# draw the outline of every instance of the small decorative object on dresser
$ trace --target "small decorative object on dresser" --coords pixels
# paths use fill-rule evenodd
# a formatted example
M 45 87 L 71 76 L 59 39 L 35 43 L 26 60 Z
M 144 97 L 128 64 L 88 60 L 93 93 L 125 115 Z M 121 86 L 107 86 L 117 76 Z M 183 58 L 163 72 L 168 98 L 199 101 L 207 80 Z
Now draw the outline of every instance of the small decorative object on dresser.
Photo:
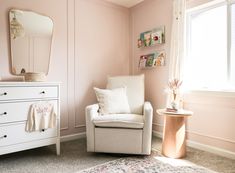
M 166 109 L 158 109 L 157 112 L 160 115 L 164 116 L 164 126 L 163 135 L 162 154 L 164 155 L 171 158 L 181 158 L 186 156 L 186 133 L 185 135 L 186 123 L 185 125 L 186 118 L 193 115 L 193 112 L 185 110 L 182 109 L 175 112 L 170 112 Z
M 42 82 L 46 80 L 46 74 L 44 73 L 39 73 L 27 72 L 29 73 L 24 73 L 24 79 L 25 81 L 34 82 Z
M 60 91 L 60 87 L 59 83 L 31 82 L 0 82 L 0 155 L 14 152 L 49 145 L 56 144 L 57 155 L 61 154 L 60 153 L 60 101 L 59 97 Z M 30 112 L 34 109 L 31 108 L 36 105 L 42 107 L 41 105 L 44 105 L 44 107 L 49 109 L 37 112 L 37 119 L 33 121 L 29 121 L 29 117 L 34 115 Z M 27 123 L 31 123 L 28 128 L 26 125 Z M 44 124 L 40 124 L 41 121 Z M 32 130 L 27 130 L 29 128 Z M 40 125 L 40 128 L 37 127 Z M 38 119 L 39 117 L 42 119 Z

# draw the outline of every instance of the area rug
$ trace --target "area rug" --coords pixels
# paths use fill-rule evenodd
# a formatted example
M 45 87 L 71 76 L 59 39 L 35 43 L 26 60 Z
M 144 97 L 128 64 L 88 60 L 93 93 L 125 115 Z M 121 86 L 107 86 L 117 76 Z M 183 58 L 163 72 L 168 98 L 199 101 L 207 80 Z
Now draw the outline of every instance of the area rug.
M 214 171 L 201 167 L 190 162 L 185 160 L 179 159 L 172 159 L 164 157 L 159 155 L 155 152 L 153 152 L 150 156 L 126 157 L 112 161 L 90 168 L 77 172 L 80 173 L 215 173 Z

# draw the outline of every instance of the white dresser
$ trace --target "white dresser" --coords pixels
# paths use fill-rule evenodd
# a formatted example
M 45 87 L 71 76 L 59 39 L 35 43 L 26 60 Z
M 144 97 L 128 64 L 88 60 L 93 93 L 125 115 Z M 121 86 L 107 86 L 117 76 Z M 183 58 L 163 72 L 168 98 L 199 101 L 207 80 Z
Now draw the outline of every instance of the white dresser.
M 60 91 L 60 87 L 59 83 L 39 82 L 0 82 L 0 155 L 14 152 L 34 148 L 54 144 L 56 144 L 57 155 L 61 154 L 60 153 Z M 26 123 L 31 105 L 37 103 L 41 103 L 43 102 L 50 103 L 54 105 L 54 110 L 57 116 L 56 127 L 40 131 L 30 132 L 26 132 L 25 129 Z

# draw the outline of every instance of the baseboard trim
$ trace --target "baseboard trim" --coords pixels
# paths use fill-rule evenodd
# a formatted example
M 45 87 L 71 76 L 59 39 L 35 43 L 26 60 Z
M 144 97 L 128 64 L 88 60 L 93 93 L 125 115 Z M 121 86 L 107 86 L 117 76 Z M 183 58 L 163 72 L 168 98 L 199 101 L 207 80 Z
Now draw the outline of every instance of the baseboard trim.
M 157 137 L 162 139 L 163 136 L 162 133 L 161 133 L 157 131 L 152 131 L 153 136 Z
M 61 142 L 65 142 L 74 140 L 84 138 L 86 137 L 86 133 L 84 132 L 76 134 L 75 134 L 63 136 L 61 136 L 60 140 Z
M 215 154 L 228 158 L 233 159 L 235 159 L 235 153 L 227 150 L 212 146 L 196 142 L 189 140 L 187 140 L 187 146 L 201 150 L 209 152 Z
M 235 159 L 235 153 L 227 150 L 212 146 L 204 144 L 197 142 L 192 141 L 190 140 L 185 141 L 187 142 L 187 146 L 197 149 L 201 150 L 215 154 L 228 158 L 233 159 Z M 153 136 L 161 138 L 163 137 L 162 133 L 155 131 L 153 131 Z

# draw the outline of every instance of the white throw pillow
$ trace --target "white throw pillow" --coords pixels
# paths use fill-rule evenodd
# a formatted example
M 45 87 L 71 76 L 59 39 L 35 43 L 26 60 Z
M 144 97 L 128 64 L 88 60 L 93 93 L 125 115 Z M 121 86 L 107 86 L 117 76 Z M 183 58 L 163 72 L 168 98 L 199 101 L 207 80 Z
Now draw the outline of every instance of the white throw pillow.
M 143 107 L 145 98 L 144 93 L 145 90 L 144 85 L 144 75 L 135 75 L 133 76 L 122 76 L 108 77 L 107 88 L 107 89 L 111 89 L 118 88 L 122 86 L 126 86 L 127 88 L 127 92 L 128 102 L 130 107 L 131 113 L 143 115 Z
M 130 109 L 127 96 L 126 93 L 126 87 L 120 87 L 122 88 L 108 89 L 104 89 L 94 88 L 99 106 L 100 108 L 100 113 L 103 114 L 109 114 L 126 113 L 130 113 Z

